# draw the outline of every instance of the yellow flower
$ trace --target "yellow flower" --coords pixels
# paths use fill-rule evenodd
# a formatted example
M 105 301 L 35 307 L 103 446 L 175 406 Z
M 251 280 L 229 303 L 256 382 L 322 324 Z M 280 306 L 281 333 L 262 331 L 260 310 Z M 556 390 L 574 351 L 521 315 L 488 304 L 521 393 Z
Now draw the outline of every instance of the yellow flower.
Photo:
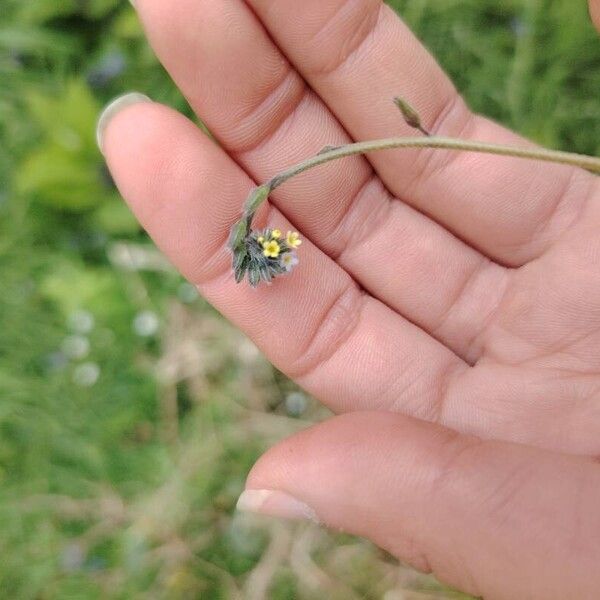
M 280 230 L 276 229 L 274 229 L 271 234 L 272 238 L 276 240 L 280 239 L 282 237 L 282 233 Z
M 262 245 L 263 244 L 265 240 L 264 236 L 261 236 L 257 238 L 258 243 Z
M 281 250 L 280 245 L 275 241 L 270 241 L 262 243 L 264 249 L 263 253 L 265 257 L 270 258 L 278 258 Z
M 291 231 L 287 233 L 286 241 L 287 245 L 291 248 L 297 248 L 302 244 L 302 240 L 300 239 L 299 234 L 298 232 L 291 232 Z

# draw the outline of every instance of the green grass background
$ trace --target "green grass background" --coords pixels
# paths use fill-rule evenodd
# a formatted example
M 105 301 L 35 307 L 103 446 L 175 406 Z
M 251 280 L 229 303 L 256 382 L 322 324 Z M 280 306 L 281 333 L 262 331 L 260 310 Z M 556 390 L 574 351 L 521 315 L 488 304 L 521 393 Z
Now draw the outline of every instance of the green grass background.
M 183 598 L 381 598 L 385 600 L 457 597 L 428 578 L 413 573 L 362 541 L 318 529 L 234 516 L 233 508 L 248 469 L 266 446 L 327 413 L 312 400 L 296 393 L 295 387 L 262 358 L 253 345 L 226 323 L 168 266 L 137 226 L 112 185 L 94 141 L 95 117 L 105 102 L 124 91 L 138 90 L 188 113 L 186 105 L 148 48 L 133 10 L 125 0 L 0 0 L 0 599 Z M 397 0 L 392 3 L 452 75 L 472 107 L 551 147 L 600 155 L 600 41 L 588 21 L 586 0 Z

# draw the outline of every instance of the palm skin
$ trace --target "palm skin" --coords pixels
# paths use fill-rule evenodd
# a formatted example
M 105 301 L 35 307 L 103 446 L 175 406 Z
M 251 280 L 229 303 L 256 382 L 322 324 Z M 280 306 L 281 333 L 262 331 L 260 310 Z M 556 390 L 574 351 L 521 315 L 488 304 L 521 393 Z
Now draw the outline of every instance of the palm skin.
M 243 508 L 287 516 L 313 515 L 325 524 L 368 537 L 397 556 L 468 592 L 491 598 L 596 598 L 600 582 L 600 382 L 600 179 L 584 171 L 499 157 L 431 151 L 388 151 L 333 164 L 302 175 L 276 191 L 258 221 L 282 229 L 299 229 L 306 239 L 295 275 L 256 290 L 234 284 L 225 242 L 249 189 L 325 146 L 408 133 L 390 99 L 400 92 L 418 107 L 428 128 L 442 135 L 519 145 L 529 142 L 470 112 L 437 65 L 392 11 L 376 0 L 137 0 L 136 7 L 155 51 L 191 104 L 222 144 L 218 147 L 189 121 L 165 107 L 150 102 L 133 104 L 115 114 L 102 132 L 102 147 L 118 186 L 145 228 L 186 277 L 225 315 L 249 334 L 275 364 L 340 415 L 269 450 L 250 473 Z M 600 2 L 592 2 L 592 16 L 600 12 Z

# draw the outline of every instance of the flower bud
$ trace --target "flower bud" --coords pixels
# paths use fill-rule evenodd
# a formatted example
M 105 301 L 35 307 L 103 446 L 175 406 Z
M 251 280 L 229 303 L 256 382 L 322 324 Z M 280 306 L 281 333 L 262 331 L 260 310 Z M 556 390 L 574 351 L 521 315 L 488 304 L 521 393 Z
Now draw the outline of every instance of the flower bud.
M 245 203 L 244 212 L 244 216 L 248 217 L 253 215 L 268 197 L 270 193 L 271 189 L 268 185 L 263 185 L 253 189 Z
M 238 222 L 232 227 L 228 242 L 228 247 L 233 251 L 239 248 L 243 243 L 246 236 L 248 232 L 248 228 L 246 219 L 243 219 Z
M 420 117 L 414 108 L 403 99 L 399 97 L 394 98 L 394 102 L 401 112 L 403 116 L 406 123 L 411 127 L 417 129 L 421 129 L 422 126 Z

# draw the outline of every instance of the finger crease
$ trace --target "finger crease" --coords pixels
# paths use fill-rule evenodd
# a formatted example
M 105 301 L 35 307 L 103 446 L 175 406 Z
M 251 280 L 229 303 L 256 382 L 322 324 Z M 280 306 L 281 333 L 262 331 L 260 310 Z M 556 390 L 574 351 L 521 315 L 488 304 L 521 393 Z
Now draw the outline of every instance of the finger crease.
M 374 38 L 377 29 L 382 19 L 384 4 L 378 1 L 369 3 L 362 0 L 346 0 L 338 9 L 311 38 L 310 43 L 315 47 L 321 47 L 325 40 L 329 40 L 333 38 L 332 30 L 342 26 L 341 23 L 348 21 L 353 12 L 361 11 L 365 13 L 365 6 L 369 12 L 356 19 L 352 25 L 352 29 L 336 32 L 341 43 L 333 61 L 323 64 L 316 68 L 312 69 L 313 74 L 321 77 L 331 75 L 349 63 L 350 59 L 358 53 L 368 40 Z
M 447 410 L 446 409 L 451 388 L 456 383 L 457 379 L 467 372 L 470 368 L 469 365 L 462 362 L 452 361 L 439 376 L 437 384 L 437 396 L 432 405 L 430 412 L 426 417 L 426 421 L 443 425 L 447 422 L 446 417 Z
M 550 235 L 554 238 L 559 236 L 570 228 L 579 221 L 584 212 L 588 198 L 593 188 L 594 177 L 587 173 L 576 168 L 571 170 L 564 184 L 560 189 L 555 202 L 547 215 L 538 226 L 530 239 L 532 244 L 545 235 Z M 584 194 L 579 193 L 579 184 L 584 180 L 589 183 L 588 188 Z M 556 235 L 552 234 L 553 227 L 559 227 L 561 231 Z M 573 213 L 566 219 L 564 219 L 564 213 L 569 210 Z M 558 220 L 563 220 L 563 224 L 555 225 Z
M 265 145 L 280 128 L 297 110 L 307 95 L 307 88 L 305 83 L 294 70 L 288 70 L 279 83 L 275 85 L 259 104 L 240 118 L 236 130 L 236 135 L 239 140 L 237 144 L 229 143 L 228 147 L 231 153 L 239 155 L 252 152 Z
M 463 99 L 457 92 L 453 92 L 451 98 L 445 102 L 429 129 L 430 133 L 435 136 L 446 135 L 463 139 L 466 129 L 473 124 L 474 115 L 466 106 Z M 406 187 L 407 193 L 410 197 L 410 191 L 419 186 L 422 181 L 431 177 L 435 172 L 447 167 L 462 154 L 458 152 L 443 152 L 433 149 L 423 149 L 418 154 L 419 158 L 415 162 L 413 167 L 414 173 Z M 447 131 L 447 124 L 455 113 L 463 116 L 458 128 L 453 131 Z
M 292 377 L 297 380 L 310 376 L 333 357 L 345 344 L 350 338 L 360 323 L 361 317 L 367 296 L 352 280 L 340 293 L 335 296 L 319 320 L 312 334 L 308 339 L 295 362 L 286 372 Z
M 505 276 L 508 272 L 486 258 L 482 258 L 463 280 L 449 303 L 447 308 L 438 320 L 438 324 L 432 329 L 431 335 L 439 340 L 445 337 L 445 329 L 456 317 L 456 312 L 460 312 L 460 308 L 464 301 L 468 302 L 472 298 L 480 298 L 482 289 L 487 297 L 483 306 L 478 306 L 476 312 L 478 319 L 470 324 L 469 329 L 471 333 L 463 342 L 463 351 L 460 356 L 472 366 L 480 358 L 480 353 L 474 350 L 475 341 L 480 337 L 481 333 L 488 325 L 504 294 L 509 279 Z M 494 277 L 493 295 L 486 292 L 490 289 L 490 278 L 485 276 L 497 273 Z
M 378 176 L 371 174 L 357 190 L 343 216 L 331 236 L 332 240 L 338 240 L 335 248 L 329 252 L 332 259 L 339 263 L 343 262 L 344 255 L 361 244 L 369 237 L 375 234 L 387 219 L 391 206 L 391 197 L 380 182 Z M 376 202 L 373 198 L 373 186 L 380 187 L 380 193 L 376 193 Z

